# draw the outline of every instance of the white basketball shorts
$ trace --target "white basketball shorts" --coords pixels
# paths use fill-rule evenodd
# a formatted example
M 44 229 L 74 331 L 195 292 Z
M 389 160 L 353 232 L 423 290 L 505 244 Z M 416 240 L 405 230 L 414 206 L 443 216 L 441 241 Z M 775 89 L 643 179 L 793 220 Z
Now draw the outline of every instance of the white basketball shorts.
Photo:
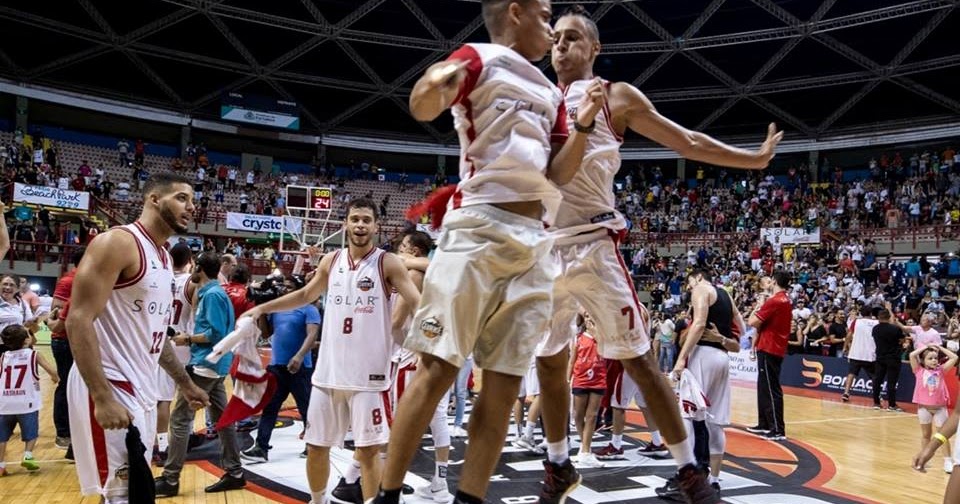
M 67 388 L 71 437 L 80 488 L 83 495 L 102 495 L 109 501 L 125 502 L 128 492 L 128 454 L 125 441 L 126 429 L 104 430 L 95 420 L 93 402 L 88 389 L 75 365 L 70 371 Z M 134 388 L 127 383 L 112 383 L 114 395 L 118 402 L 132 414 L 134 424 L 140 432 L 142 441 L 146 448 L 144 456 L 149 465 L 152 454 L 156 429 L 156 407 L 146 409 L 134 395 Z
M 636 403 L 636 408 L 646 408 L 645 400 L 638 385 L 625 371 L 621 371 L 620 373 L 614 376 L 608 376 L 608 380 L 615 379 L 613 391 L 610 402 L 611 407 L 619 409 L 630 409 L 632 401 Z
M 446 214 L 436 252 L 426 273 L 420 304 L 404 344 L 407 349 L 436 356 L 459 368 L 472 352 L 477 366 L 485 370 L 521 377 L 527 373 L 535 347 L 548 327 L 552 312 L 552 294 L 556 268 L 549 254 L 553 241 L 541 222 L 488 205 L 479 204 L 452 210 Z
M 729 358 L 726 351 L 714 347 L 699 345 L 690 353 L 687 362 L 687 367 L 697 380 L 703 393 L 710 402 L 705 420 L 710 423 L 721 426 L 730 425 L 731 405 L 731 392 L 729 380 Z
M 538 396 L 541 392 L 539 379 L 535 362 L 529 367 L 529 368 L 524 376 L 523 380 L 522 380 L 518 396 L 520 398 L 525 398 L 529 396 Z
M 362 447 L 386 444 L 389 439 L 390 430 L 389 425 L 393 420 L 388 391 L 378 392 L 341 390 L 313 386 L 311 392 L 304 438 L 305 443 L 315 446 L 324 447 L 341 446 L 348 431 L 352 430 L 355 446 Z
M 554 283 L 552 324 L 544 342 L 538 347 L 537 355 L 543 357 L 555 355 L 569 345 L 576 335 L 574 321 L 581 305 L 596 322 L 596 337 L 599 352 L 604 358 L 621 360 L 633 358 L 644 354 L 652 348 L 649 335 L 641 316 L 642 308 L 627 267 L 619 253 L 617 236 L 611 236 L 611 231 L 604 228 L 594 232 L 582 234 L 560 240 L 553 248 L 552 255 L 561 268 L 561 273 Z

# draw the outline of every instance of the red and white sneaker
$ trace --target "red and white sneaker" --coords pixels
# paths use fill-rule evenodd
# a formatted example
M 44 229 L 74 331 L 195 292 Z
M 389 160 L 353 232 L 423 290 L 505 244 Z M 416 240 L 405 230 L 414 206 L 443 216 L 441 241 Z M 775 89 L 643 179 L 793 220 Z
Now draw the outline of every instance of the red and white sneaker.
M 662 458 L 666 457 L 670 455 L 670 453 L 666 446 L 663 444 L 656 445 L 652 443 L 647 443 L 645 446 L 637 450 L 637 454 L 653 458 Z
M 596 458 L 600 460 L 621 460 L 625 459 L 624 450 L 622 448 L 617 448 L 610 442 L 606 447 L 593 451 Z

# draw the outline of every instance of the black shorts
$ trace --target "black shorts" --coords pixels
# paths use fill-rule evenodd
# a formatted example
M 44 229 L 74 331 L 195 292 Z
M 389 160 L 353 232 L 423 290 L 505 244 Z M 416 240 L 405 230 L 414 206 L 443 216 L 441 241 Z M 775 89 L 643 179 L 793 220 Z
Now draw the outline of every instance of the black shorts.
M 606 389 L 596 388 L 572 388 L 572 394 L 576 396 L 592 394 L 603 396 L 606 392 Z
M 848 374 L 851 374 L 855 376 L 858 376 L 861 370 L 865 370 L 871 378 L 875 372 L 875 362 L 850 359 L 849 361 Z

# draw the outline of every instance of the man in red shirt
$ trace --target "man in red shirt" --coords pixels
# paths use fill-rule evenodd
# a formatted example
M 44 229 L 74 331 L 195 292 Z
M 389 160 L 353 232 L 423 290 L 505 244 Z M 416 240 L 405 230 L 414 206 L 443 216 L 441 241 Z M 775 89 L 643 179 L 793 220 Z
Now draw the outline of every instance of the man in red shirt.
M 229 282 L 222 285 L 230 300 L 233 306 L 235 315 L 237 317 L 256 305 L 247 298 L 247 285 L 250 280 L 250 274 L 245 264 L 239 264 L 235 266 L 229 278 Z
M 62 449 L 69 449 L 71 444 L 68 406 L 67 401 L 67 379 L 73 363 L 73 358 L 67 337 L 64 321 L 68 313 L 70 299 L 76 268 L 83 256 L 85 247 L 78 247 L 70 258 L 74 267 L 57 281 L 51 305 L 51 311 L 47 323 L 51 331 L 51 348 L 56 364 L 60 380 L 54 393 L 54 407 L 53 416 L 56 432 L 55 445 Z
M 785 291 L 790 286 L 791 278 L 787 272 L 777 271 L 772 275 L 761 278 L 761 288 L 772 293 L 750 317 L 747 323 L 758 331 L 752 342 L 751 356 L 758 361 L 758 383 L 757 388 L 759 424 L 746 430 L 763 435 L 772 440 L 785 440 L 785 428 L 783 414 L 783 395 L 780 379 L 781 366 L 787 349 L 792 319 L 792 304 Z

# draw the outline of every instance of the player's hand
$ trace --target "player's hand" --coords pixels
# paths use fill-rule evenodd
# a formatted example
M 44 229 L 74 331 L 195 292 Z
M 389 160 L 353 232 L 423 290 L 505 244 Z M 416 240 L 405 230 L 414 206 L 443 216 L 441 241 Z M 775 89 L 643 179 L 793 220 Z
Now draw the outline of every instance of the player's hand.
M 190 336 L 184 333 L 179 333 L 170 339 L 175 346 L 188 346 L 190 343 Z
M 197 385 L 191 382 L 189 385 L 181 388 L 181 393 L 183 397 L 194 410 L 202 409 L 209 405 L 209 398 L 207 393 Z
M 1 219 L 7 210 L 7 208 L 6 204 L 1 201 L 0 202 L 0 217 Z
M 765 168 L 768 164 L 770 160 L 774 157 L 777 145 L 782 140 L 784 133 L 783 131 L 777 131 L 776 123 L 770 123 L 768 126 L 767 136 L 765 140 L 761 145 L 757 153 L 760 163 L 759 168 Z
M 323 255 L 323 251 L 320 247 L 313 245 L 306 247 L 306 251 L 310 260 L 312 264 L 316 264 L 320 259 Z
M 757 359 L 757 355 L 755 350 L 753 349 L 751 349 L 749 355 L 750 360 L 752 361 L 756 361 Z
M 674 368 L 671 373 L 672 379 L 675 381 L 679 381 L 685 368 L 685 363 L 678 359 L 677 363 L 676 363 Z
M 291 358 L 287 365 L 287 370 L 292 374 L 296 374 L 301 368 L 303 360 L 303 357 L 297 356 Z
M 726 339 L 723 335 L 719 333 L 714 323 L 710 323 L 704 330 L 701 336 L 701 340 L 707 342 L 711 342 L 722 343 Z
M 132 414 L 126 409 L 115 399 L 112 397 L 101 402 L 94 402 L 94 413 L 96 421 L 104 430 L 121 429 L 126 428 L 133 420 Z
M 255 307 L 250 309 L 245 312 L 240 316 L 241 318 L 246 317 L 252 317 L 255 323 L 263 314 L 259 307 Z
M 588 87 L 586 92 L 577 109 L 576 123 L 583 127 L 588 127 L 593 124 L 597 115 L 603 108 L 607 99 L 605 86 L 599 77 L 594 79 Z
M 55 385 L 59 383 L 60 380 L 58 375 L 56 374 L 49 374 L 50 379 L 51 383 Z
M 911 465 L 915 470 L 922 472 L 926 472 L 925 467 L 926 463 L 930 460 L 936 451 L 936 446 L 932 450 L 930 447 L 933 443 L 928 443 L 924 448 L 913 457 Z

